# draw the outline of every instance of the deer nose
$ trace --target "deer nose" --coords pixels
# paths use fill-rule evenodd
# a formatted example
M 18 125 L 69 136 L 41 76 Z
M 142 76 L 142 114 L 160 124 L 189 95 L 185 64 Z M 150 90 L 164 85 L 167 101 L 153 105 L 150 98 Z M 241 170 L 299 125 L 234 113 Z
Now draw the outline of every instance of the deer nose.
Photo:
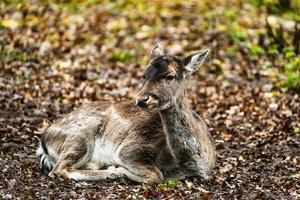
M 137 99 L 136 100 L 136 105 L 140 106 L 141 107 L 146 107 L 147 103 L 146 103 L 149 99 L 149 95 L 146 95 Z

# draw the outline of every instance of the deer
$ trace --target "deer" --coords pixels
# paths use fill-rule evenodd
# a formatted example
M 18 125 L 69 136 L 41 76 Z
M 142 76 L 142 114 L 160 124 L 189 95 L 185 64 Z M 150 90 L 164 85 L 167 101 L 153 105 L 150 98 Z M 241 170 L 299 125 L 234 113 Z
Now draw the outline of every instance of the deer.
M 212 170 L 216 159 L 216 154 L 211 134 L 203 118 L 191 109 L 188 100 L 185 85 L 186 76 L 197 71 L 209 53 L 209 49 L 203 50 L 182 59 L 165 54 L 162 46 L 158 43 L 151 51 L 149 64 L 144 72 L 142 87 L 136 96 L 135 102 L 128 101 L 113 103 L 104 100 L 85 104 L 55 122 L 46 129 L 40 138 L 37 154 L 40 158 L 40 167 L 46 171 L 50 177 L 61 176 L 80 181 L 98 181 L 108 179 L 127 178 L 135 182 L 160 183 L 174 179 L 184 179 L 190 177 L 200 177 L 205 180 L 210 179 Z

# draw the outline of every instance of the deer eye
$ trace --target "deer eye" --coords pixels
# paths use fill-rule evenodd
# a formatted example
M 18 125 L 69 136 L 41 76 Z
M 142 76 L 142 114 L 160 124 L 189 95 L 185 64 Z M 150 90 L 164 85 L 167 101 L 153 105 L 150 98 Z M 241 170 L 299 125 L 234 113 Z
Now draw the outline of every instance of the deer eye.
M 167 75 L 166 78 L 168 81 L 171 81 L 175 79 L 175 75 Z

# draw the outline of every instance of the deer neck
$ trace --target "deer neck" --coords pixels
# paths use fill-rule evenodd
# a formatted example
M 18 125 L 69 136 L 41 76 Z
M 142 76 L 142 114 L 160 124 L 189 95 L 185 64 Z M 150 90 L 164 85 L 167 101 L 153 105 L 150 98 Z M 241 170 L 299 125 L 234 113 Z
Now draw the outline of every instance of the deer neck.
M 183 155 L 186 149 L 192 149 L 196 148 L 197 144 L 195 144 L 197 132 L 197 124 L 196 120 L 193 115 L 192 111 L 188 104 L 187 98 L 183 97 L 181 101 L 167 109 L 159 112 L 163 124 L 164 132 L 165 132 L 168 146 L 172 154 L 177 160 L 181 157 L 187 156 L 189 155 Z

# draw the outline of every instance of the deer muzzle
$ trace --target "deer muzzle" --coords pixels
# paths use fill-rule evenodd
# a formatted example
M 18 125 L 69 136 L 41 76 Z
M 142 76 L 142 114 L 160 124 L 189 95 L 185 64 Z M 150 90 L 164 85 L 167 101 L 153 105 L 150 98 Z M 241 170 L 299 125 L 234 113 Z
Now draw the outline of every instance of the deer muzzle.
M 138 98 L 136 100 L 136 105 L 141 107 L 142 108 L 149 108 L 149 109 L 157 107 L 159 104 L 159 100 L 153 96 L 148 94 L 145 95 L 136 97 Z
M 150 98 L 150 96 L 149 95 L 145 95 L 141 97 L 138 97 L 136 100 L 136 105 L 137 105 L 143 108 L 147 107 L 147 102 Z

